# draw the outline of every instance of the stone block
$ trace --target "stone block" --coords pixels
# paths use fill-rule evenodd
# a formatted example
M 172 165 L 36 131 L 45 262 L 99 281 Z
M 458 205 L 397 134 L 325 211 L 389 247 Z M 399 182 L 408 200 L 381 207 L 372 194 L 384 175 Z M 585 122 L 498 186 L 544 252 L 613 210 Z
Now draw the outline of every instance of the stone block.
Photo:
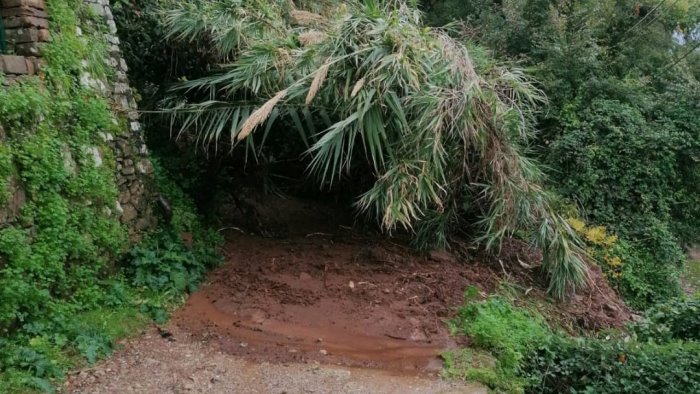
M 28 70 L 26 60 L 23 56 L 0 55 L 0 69 L 6 74 L 28 74 Z
M 119 196 L 119 202 L 120 204 L 124 204 L 128 203 L 131 199 L 131 195 L 129 190 L 125 190 L 121 192 Z
M 32 56 L 37 57 L 41 56 L 41 51 L 40 44 L 36 42 L 28 42 L 30 43 L 15 44 L 15 53 L 22 56 L 26 56 L 30 57 Z
M 42 9 L 39 9 L 27 6 L 19 6 L 21 7 L 8 8 L 4 8 L 0 9 L 0 16 L 5 17 L 10 17 L 27 16 L 40 18 L 47 19 L 49 16 L 47 12 Z
M 8 201 L 0 207 L 0 223 L 9 222 L 15 219 L 19 214 L 23 206 L 25 205 L 27 197 L 24 189 L 20 183 L 16 178 L 12 177 L 9 180 L 9 186 L 8 188 L 10 197 Z
M 46 63 L 44 59 L 37 57 L 27 57 L 26 59 L 31 62 L 36 73 L 37 73 L 44 67 Z
M 50 31 L 47 29 L 39 29 L 37 35 L 39 43 L 40 42 L 47 42 L 51 41 Z
M 4 18 L 3 22 L 6 29 L 10 29 L 24 27 L 34 27 L 46 29 L 50 27 L 47 19 L 30 16 L 18 16 L 14 17 L 10 17 Z
M 19 44 L 39 41 L 39 29 L 32 27 L 26 28 L 10 29 L 6 30 L 7 36 L 7 40 Z
M 0 7 L 5 8 L 9 8 L 20 7 L 24 6 L 37 8 L 42 10 L 46 8 L 43 0 L 0 0 Z
M 99 16 L 103 16 L 105 13 L 105 7 L 99 4 L 93 4 L 95 3 L 91 4 L 90 3 L 90 7 L 95 14 Z
M 35 75 L 37 70 L 35 68 L 34 62 L 29 58 L 25 58 L 25 62 L 27 67 L 27 74 L 31 75 Z
M 123 223 L 124 222 L 130 222 L 134 220 L 138 215 L 138 213 L 134 206 L 130 204 L 126 204 L 122 206 L 123 211 L 122 218 Z

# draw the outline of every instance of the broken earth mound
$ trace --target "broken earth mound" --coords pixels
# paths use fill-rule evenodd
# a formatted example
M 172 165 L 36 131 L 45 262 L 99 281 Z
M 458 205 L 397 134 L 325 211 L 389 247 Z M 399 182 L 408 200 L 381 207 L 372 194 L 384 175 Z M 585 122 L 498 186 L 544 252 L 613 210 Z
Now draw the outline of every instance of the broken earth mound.
M 464 266 L 454 263 L 430 261 L 398 245 L 357 237 L 349 233 L 332 236 L 319 234 L 285 240 L 275 240 L 243 235 L 229 236 L 225 251 L 227 263 L 210 274 L 211 281 L 188 300 L 186 306 L 174 316 L 175 324 L 204 338 L 217 341 L 225 351 L 258 359 L 281 361 L 304 361 L 315 360 L 353 366 L 375 367 L 406 371 L 436 371 L 440 369 L 439 353 L 452 345 L 444 322 L 461 302 L 464 289 L 470 284 L 496 283 L 497 279 L 491 270 L 477 265 Z
M 182 329 L 230 353 L 261 361 L 296 362 L 316 361 L 351 366 L 372 367 L 415 372 L 435 372 L 441 368 L 439 353 L 454 346 L 445 324 L 463 302 L 464 290 L 471 285 L 478 287 L 484 296 L 495 291 L 501 282 L 506 281 L 521 287 L 526 295 L 516 301 L 525 303 L 534 300 L 546 316 L 573 330 L 580 328 L 597 329 L 622 325 L 630 318 L 629 311 L 605 281 L 599 269 L 592 269 L 593 286 L 567 302 L 551 302 L 543 291 L 544 279 L 536 267 L 540 256 L 523 242 L 511 240 L 505 243 L 500 256 L 489 256 L 472 247 L 464 248 L 460 258 L 449 252 L 435 251 L 425 255 L 385 238 L 356 232 L 340 224 L 352 221 L 351 216 L 335 207 L 314 202 L 250 193 L 235 200 L 248 209 L 230 209 L 233 214 L 222 213 L 219 217 L 229 234 L 223 252 L 226 260 L 223 266 L 210 273 L 208 282 L 174 315 L 173 322 Z M 244 234 L 237 226 L 264 234 L 270 222 L 285 230 L 282 235 L 274 231 L 276 239 Z

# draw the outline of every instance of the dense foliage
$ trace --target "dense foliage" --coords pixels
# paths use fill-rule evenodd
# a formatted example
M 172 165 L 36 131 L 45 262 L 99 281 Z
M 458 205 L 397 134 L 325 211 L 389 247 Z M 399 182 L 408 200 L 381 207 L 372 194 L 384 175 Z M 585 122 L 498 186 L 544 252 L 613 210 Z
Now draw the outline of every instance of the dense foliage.
M 533 380 L 539 381 L 530 391 L 538 393 L 584 392 L 609 393 L 652 392 L 674 392 L 683 393 L 694 392 L 700 383 L 700 359 L 698 355 L 700 344 L 695 342 L 641 343 L 619 339 L 571 339 L 554 337 L 549 344 L 541 346 L 535 354 L 528 359 L 525 370 Z
M 614 1 L 572 2 L 548 0 L 520 0 L 508 1 L 470 0 L 464 1 L 438 0 L 423 3 L 430 22 L 437 26 L 460 19 L 469 35 L 498 54 L 529 66 L 550 100 L 549 111 L 538 118 L 538 153 L 547 166 L 552 184 L 558 192 L 580 206 L 586 222 L 603 226 L 621 238 L 622 276 L 615 279 L 621 292 L 632 306 L 641 309 L 679 294 L 677 275 L 685 260 L 683 247 L 697 241 L 700 221 L 699 164 L 697 159 L 700 147 L 700 102 L 698 77 L 697 27 L 700 20 L 700 4 L 694 0 L 664 2 Z
M 103 134 L 118 135 L 128 129 L 126 120 L 112 110 L 100 93 L 80 83 L 80 78 L 88 72 L 93 78 L 109 78 L 111 72 L 104 63 L 109 48 L 101 37 L 107 28 L 85 2 L 74 0 L 50 0 L 46 3 L 51 16 L 52 40 L 42 50 L 47 64 L 40 77 L 27 78 L 7 86 L 1 84 L 5 76 L 0 75 L 0 198 L 4 212 L 15 184 L 21 184 L 26 200 L 16 218 L 0 227 L 0 393 L 23 392 L 32 389 L 51 392 L 53 384 L 67 368 L 94 362 L 112 351 L 116 339 L 132 333 L 147 321 L 147 316 L 162 318 L 171 304 L 179 300 L 183 291 L 192 289 L 204 270 L 219 261 L 211 246 L 216 240 L 201 227 L 192 205 L 162 170 L 157 171 L 162 193 L 171 199 L 175 214 L 172 225 L 151 236 L 128 257 L 128 232 L 113 211 L 117 200 L 116 163 Z M 194 244 L 188 249 L 178 237 L 181 232 L 193 233 Z M 175 262 L 171 256 L 164 249 L 178 254 Z M 95 159 L 94 149 L 99 149 L 101 159 Z M 77 35 L 77 27 L 81 27 L 82 37 Z M 187 286 L 182 285 L 184 274 Z
M 447 375 L 480 381 L 499 392 L 522 392 L 545 393 L 578 392 L 612 393 L 633 392 L 694 392 L 700 383 L 700 345 L 697 341 L 698 324 L 697 319 L 698 298 L 678 301 L 649 312 L 649 318 L 630 327 L 631 335 L 616 331 L 609 332 L 593 337 L 574 337 L 551 330 L 536 313 L 516 308 L 502 296 L 493 296 L 485 300 L 475 299 L 479 292 L 467 291 L 467 302 L 450 324 L 455 334 L 468 336 L 474 348 L 450 352 L 445 355 Z
M 207 3 L 182 3 L 165 14 L 171 37 L 194 42 L 209 41 L 221 59 L 231 62 L 212 75 L 183 83 L 181 90 L 190 92 L 188 101 L 169 109 L 180 133 L 192 133 L 204 145 L 242 142 L 254 155 L 265 142 L 278 120 L 290 122 L 298 133 L 287 137 L 304 141 L 310 171 L 317 176 L 319 184 L 332 186 L 339 177 L 360 167 L 365 174 L 373 174 L 373 182 L 359 193 L 357 209 L 372 216 L 389 232 L 399 227 L 413 231 L 420 247 L 446 247 L 454 233 L 466 233 L 490 247 L 498 247 L 502 238 L 523 230 L 544 253 L 543 265 L 550 280 L 550 290 L 561 297 L 568 288 L 585 284 L 585 268 L 576 236 L 565 220 L 552 209 L 550 196 L 542 189 L 540 168 L 525 155 L 533 135 L 531 124 L 536 104 L 543 99 L 522 72 L 501 67 L 478 49 L 451 37 L 446 31 L 424 28 L 417 10 L 401 2 L 346 2 L 323 16 L 287 8 L 289 2 L 223 1 Z M 264 131 L 252 133 L 265 123 Z

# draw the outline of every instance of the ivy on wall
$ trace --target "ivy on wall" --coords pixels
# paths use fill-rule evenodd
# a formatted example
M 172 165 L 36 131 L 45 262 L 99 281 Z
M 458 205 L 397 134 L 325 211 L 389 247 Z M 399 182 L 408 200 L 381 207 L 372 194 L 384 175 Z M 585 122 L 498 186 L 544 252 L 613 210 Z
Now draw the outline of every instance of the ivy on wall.
M 0 228 L 0 349 L 0 392 L 11 392 L 21 385 L 45 389 L 49 378 L 59 376 L 63 360 L 57 351 L 70 345 L 92 358 L 100 352 L 100 342 L 80 337 L 74 317 L 105 303 L 105 297 L 113 297 L 112 303 L 118 303 L 114 292 L 104 290 L 106 286 L 114 286 L 109 275 L 115 270 L 113 261 L 128 249 L 127 232 L 114 211 L 117 194 L 114 158 L 108 145 L 100 136 L 109 133 L 115 135 L 123 131 L 124 121 L 115 116 L 108 103 L 99 93 L 81 84 L 81 77 L 89 73 L 94 78 L 108 78 L 107 47 L 97 35 L 103 27 L 85 4 L 78 0 L 49 0 L 47 6 L 52 19 L 52 41 L 42 49 L 47 65 L 40 76 L 27 78 L 0 89 L 0 122 L 3 142 L 0 148 L 0 201 L 5 205 L 14 203 L 19 212 Z
M 206 270 L 221 260 L 213 247 L 219 240 L 216 233 L 207 231 L 200 223 L 194 205 L 157 165 L 155 177 L 160 191 L 171 203 L 174 218 L 170 225 L 149 235 L 129 252 L 129 230 L 119 221 L 117 201 L 119 197 L 117 161 L 107 139 L 111 136 L 128 136 L 129 122 L 99 92 L 100 81 L 116 81 L 116 73 L 108 62 L 107 25 L 88 3 L 81 0 L 47 0 L 47 9 L 51 17 L 52 41 L 41 49 L 46 63 L 37 77 L 25 77 L 4 87 L 5 77 L 0 76 L 0 392 L 51 391 L 64 375 L 64 371 L 86 362 L 91 363 L 113 351 L 115 339 L 128 335 L 151 318 L 162 322 L 169 307 L 181 300 L 181 293 L 193 290 Z M 186 247 L 179 236 L 183 232 L 190 233 L 194 242 Z

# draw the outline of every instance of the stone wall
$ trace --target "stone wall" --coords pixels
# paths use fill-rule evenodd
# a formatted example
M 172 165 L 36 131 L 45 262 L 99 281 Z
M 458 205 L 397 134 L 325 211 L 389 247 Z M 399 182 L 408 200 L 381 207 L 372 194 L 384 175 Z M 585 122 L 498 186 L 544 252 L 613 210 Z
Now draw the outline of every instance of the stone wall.
M 137 241 L 143 232 L 154 227 L 157 223 L 153 210 L 154 193 L 153 169 L 144 140 L 136 104 L 127 76 L 127 66 L 122 56 L 110 5 L 108 0 L 84 0 L 96 15 L 102 17 L 106 28 L 90 30 L 107 31 L 103 36 L 93 39 L 104 39 L 109 46 L 109 55 L 105 62 L 115 71 L 108 77 L 99 78 L 86 73 L 81 76 L 81 83 L 102 93 L 110 102 L 116 122 L 124 125 L 124 130 L 117 135 L 105 131 L 98 133 L 113 152 L 116 160 L 115 182 L 118 186 L 119 194 L 112 213 L 118 216 L 127 226 L 132 241 Z M 49 31 L 50 16 L 46 12 L 43 0 L 0 0 L 0 15 L 2 15 L 11 54 L 0 55 L 0 69 L 10 83 L 29 75 L 39 74 L 42 66 L 41 47 L 50 40 Z M 11 222 L 17 217 L 25 199 L 25 194 L 20 183 L 12 179 L 9 181 L 10 200 L 0 208 L 0 225 Z M 102 154 L 99 147 L 91 147 L 96 162 L 102 163 Z M 5 138 L 0 124 L 0 143 Z M 95 24 L 91 19 L 82 23 Z M 82 30 L 78 28 L 77 35 L 82 36 Z
M 127 75 L 128 68 L 119 47 L 120 43 L 109 0 L 85 0 L 97 15 L 102 17 L 108 29 L 104 38 L 109 45 L 109 65 L 115 70 L 114 79 L 110 81 L 93 81 L 89 75 L 83 76 L 83 82 L 99 89 L 112 101 L 113 107 L 127 123 L 128 131 L 118 136 L 107 135 L 102 136 L 113 148 L 117 162 L 117 182 L 120 194 L 115 206 L 117 214 L 121 215 L 121 220 L 128 225 L 132 238 L 137 238 L 141 232 L 155 226 L 156 222 L 153 212 L 154 191 L 152 178 L 153 168 L 148 156 L 148 150 L 145 143 L 137 109 L 137 105 L 130 87 Z
M 49 17 L 43 0 L 0 0 L 0 16 L 4 27 L 7 47 L 5 53 L 0 55 L 0 69 L 6 76 L 9 82 L 18 76 L 33 75 L 39 70 L 41 63 L 41 46 L 50 40 L 49 25 Z

